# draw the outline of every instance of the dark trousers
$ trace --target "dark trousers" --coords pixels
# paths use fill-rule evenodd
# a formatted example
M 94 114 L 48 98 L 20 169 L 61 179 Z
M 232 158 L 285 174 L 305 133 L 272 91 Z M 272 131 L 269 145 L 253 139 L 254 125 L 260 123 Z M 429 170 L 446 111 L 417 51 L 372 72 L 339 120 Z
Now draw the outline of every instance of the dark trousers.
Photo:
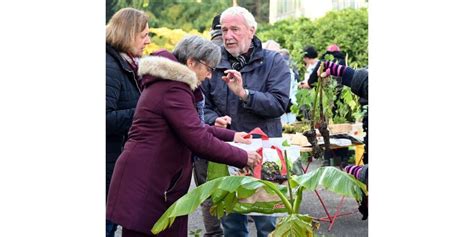
M 117 224 L 114 223 L 108 220 L 106 220 L 106 237 L 113 237 L 115 236 L 115 232 L 117 228 Z
M 248 215 L 243 215 L 236 213 L 232 213 L 227 215 L 222 218 L 222 222 L 224 229 L 225 237 L 249 237 L 248 222 Z M 257 237 L 266 237 L 275 229 L 276 225 L 276 217 L 270 216 L 251 216 L 254 221 L 256 227 L 257 233 Z

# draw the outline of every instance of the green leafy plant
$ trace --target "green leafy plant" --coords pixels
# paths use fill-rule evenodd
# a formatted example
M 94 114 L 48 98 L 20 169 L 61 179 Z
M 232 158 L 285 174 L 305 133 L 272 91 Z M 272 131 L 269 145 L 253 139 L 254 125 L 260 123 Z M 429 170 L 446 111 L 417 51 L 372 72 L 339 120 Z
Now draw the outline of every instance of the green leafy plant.
M 328 124 L 336 124 L 360 122 L 363 116 L 364 112 L 359 102 L 359 97 L 352 93 L 350 88 L 338 84 L 337 80 L 331 77 L 322 88 L 323 91 L 322 96 L 322 105 Z M 299 89 L 296 94 L 297 104 L 293 104 L 291 107 L 291 112 L 300 117 L 303 123 L 309 125 L 312 116 L 311 111 L 319 111 L 321 105 L 318 103 L 314 103 L 318 90 L 315 86 L 314 89 Z M 286 126 L 285 131 L 295 132 L 296 129 L 292 126 Z M 320 120 L 318 112 L 314 116 L 315 121 Z
M 192 190 L 172 204 L 154 225 L 152 231 L 155 235 L 172 225 L 176 217 L 190 214 L 195 211 L 198 206 L 208 198 L 211 197 L 214 204 L 214 213 L 220 218 L 226 213 L 234 212 L 234 208 L 241 198 L 246 198 L 255 193 L 258 188 L 262 187 L 268 194 L 276 194 L 284 206 L 284 210 L 288 215 L 279 219 L 273 236 L 311 236 L 315 235 L 314 228 L 318 226 L 310 215 L 304 215 L 299 213 L 300 206 L 304 190 L 315 190 L 317 186 L 321 186 L 328 190 L 349 197 L 353 197 L 358 201 L 362 200 L 362 196 L 366 191 L 365 185 L 346 173 L 334 167 L 321 167 L 311 172 L 298 176 L 290 176 L 288 186 L 281 185 L 247 176 L 226 176 L 211 180 L 203 184 Z M 271 214 L 272 212 L 264 213 L 265 214 Z M 290 194 L 291 198 L 287 198 Z

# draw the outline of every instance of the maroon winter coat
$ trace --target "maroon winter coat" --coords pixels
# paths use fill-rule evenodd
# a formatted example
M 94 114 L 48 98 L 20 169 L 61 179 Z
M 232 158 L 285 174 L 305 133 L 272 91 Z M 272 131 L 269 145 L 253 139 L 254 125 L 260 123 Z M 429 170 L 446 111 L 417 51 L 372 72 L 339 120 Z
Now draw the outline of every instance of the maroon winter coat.
M 198 86 L 198 81 L 194 72 L 184 65 L 177 62 L 169 52 L 163 52 L 165 57 L 148 57 L 141 60 L 139 67 L 139 74 L 144 76 L 143 83 L 145 87 L 138 102 L 129 134 L 129 138 L 116 164 L 112 178 L 107 201 L 107 219 L 128 229 L 150 234 L 152 226 L 171 205 L 188 191 L 192 172 L 191 152 L 201 157 L 207 157 L 209 160 L 242 168 L 247 162 L 247 155 L 245 151 L 227 144 L 221 140 L 232 141 L 235 132 L 220 128 L 202 125 L 195 107 L 195 99 L 192 92 Z M 170 228 L 163 232 L 158 236 L 187 236 L 187 216 L 178 217 Z

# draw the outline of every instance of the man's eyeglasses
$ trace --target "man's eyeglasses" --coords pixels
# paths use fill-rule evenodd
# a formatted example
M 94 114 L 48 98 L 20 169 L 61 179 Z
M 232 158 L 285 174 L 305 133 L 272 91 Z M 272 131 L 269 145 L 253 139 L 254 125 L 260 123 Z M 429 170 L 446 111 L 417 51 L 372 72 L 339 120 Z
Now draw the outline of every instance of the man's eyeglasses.
M 211 73 L 215 71 L 215 68 L 211 67 L 205 63 L 200 60 L 198 62 L 205 66 L 206 66 L 206 67 L 209 73 L 210 72 Z

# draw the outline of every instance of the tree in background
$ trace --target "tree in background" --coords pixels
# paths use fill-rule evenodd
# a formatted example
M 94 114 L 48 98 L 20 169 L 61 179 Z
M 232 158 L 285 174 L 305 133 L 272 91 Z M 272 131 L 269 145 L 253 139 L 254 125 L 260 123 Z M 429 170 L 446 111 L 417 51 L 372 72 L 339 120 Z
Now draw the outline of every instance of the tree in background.
M 302 60 L 303 48 L 307 45 L 314 45 L 321 54 L 325 51 L 327 46 L 335 43 L 347 54 L 348 58 L 347 64 L 354 68 L 367 67 L 368 63 L 368 12 L 366 8 L 358 9 L 352 9 L 348 8 L 343 10 L 331 11 L 324 16 L 313 21 L 307 18 L 287 19 L 277 22 L 272 25 L 262 25 L 257 32 L 257 35 L 264 41 L 272 39 L 278 42 L 283 48 L 287 48 L 291 53 L 291 55 L 298 66 L 300 73 L 304 73 L 304 66 Z
M 150 15 L 149 26 L 153 28 L 164 27 L 175 29 L 181 29 L 185 31 L 190 31 L 194 29 L 201 32 L 210 28 L 214 16 L 220 13 L 233 4 L 233 0 L 161 0 L 157 1 L 141 0 L 106 0 L 106 22 L 115 12 L 124 7 L 132 7 L 146 11 Z M 269 0 L 241 0 L 236 2 L 238 5 L 248 9 L 255 16 L 258 24 L 268 22 L 269 10 Z

